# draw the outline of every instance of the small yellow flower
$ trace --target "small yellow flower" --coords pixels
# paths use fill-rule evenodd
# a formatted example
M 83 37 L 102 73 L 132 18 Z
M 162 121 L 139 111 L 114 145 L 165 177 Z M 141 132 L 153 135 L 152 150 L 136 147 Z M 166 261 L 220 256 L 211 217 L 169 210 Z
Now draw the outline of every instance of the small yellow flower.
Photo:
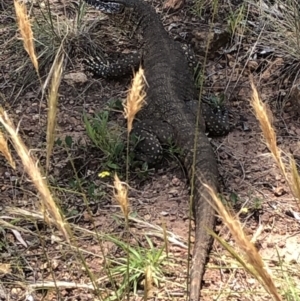
M 245 208 L 245 207 L 241 209 L 241 213 L 246 214 L 249 212 L 248 208 Z
M 110 172 L 108 171 L 103 171 L 101 172 L 97 175 L 101 178 L 105 178 L 104 177 L 110 176 Z

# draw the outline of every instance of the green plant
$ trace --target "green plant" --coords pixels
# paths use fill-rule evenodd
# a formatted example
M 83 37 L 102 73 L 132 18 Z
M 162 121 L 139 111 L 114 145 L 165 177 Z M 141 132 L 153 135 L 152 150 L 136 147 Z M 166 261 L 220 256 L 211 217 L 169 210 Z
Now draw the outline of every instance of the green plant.
M 239 30 L 245 18 L 245 7 L 243 3 L 242 5 L 235 10 L 236 11 L 231 11 L 227 21 L 229 30 L 233 37 Z
M 91 119 L 88 118 L 86 114 L 84 114 L 84 122 L 87 133 L 90 138 L 96 147 L 100 149 L 104 155 L 104 167 L 115 170 L 121 168 L 121 163 L 125 163 L 125 156 L 124 152 L 125 148 L 125 144 L 121 137 L 122 134 L 120 128 L 111 126 L 109 123 L 109 113 L 110 112 L 106 111 L 101 112 Z
M 112 98 L 108 101 L 108 105 L 107 103 L 109 109 L 112 110 L 116 110 L 122 112 L 124 111 L 123 103 L 122 99 L 118 98 Z
M 225 100 L 225 96 L 224 94 L 220 94 L 218 95 L 211 95 L 204 100 L 210 105 L 210 106 L 214 108 L 221 107 L 224 105 Z
M 258 210 L 262 209 L 263 200 L 257 197 L 255 197 L 253 201 L 253 208 L 254 210 Z
M 202 88 L 205 77 L 205 75 L 203 73 L 203 68 L 199 68 L 199 66 L 197 66 L 194 71 L 194 74 L 195 84 L 197 88 L 198 89 L 200 90 Z
M 123 252 L 127 253 L 130 256 L 125 256 L 121 258 L 117 259 L 110 260 L 111 268 L 111 274 L 115 276 L 120 276 L 121 278 L 120 284 L 116 295 L 120 296 L 121 294 L 125 292 L 128 285 L 132 287 L 134 293 L 136 293 L 139 284 L 145 277 L 145 271 L 150 268 L 152 276 L 152 280 L 155 285 L 159 287 L 159 283 L 163 280 L 163 267 L 167 257 L 166 253 L 164 251 L 164 245 L 160 248 L 155 248 L 152 242 L 149 237 L 145 236 L 148 246 L 147 248 L 142 247 L 138 246 L 131 247 L 126 243 L 115 237 L 111 236 L 107 236 L 107 238 L 121 248 Z M 117 296 L 113 296 L 108 300 L 115 300 Z M 129 267 L 129 279 L 127 279 L 127 271 Z
M 89 197 L 94 198 L 100 199 L 107 194 L 105 192 L 103 189 L 103 187 L 99 186 L 94 183 L 84 179 L 74 178 L 73 178 L 68 182 L 69 184 L 69 186 L 72 191 L 77 191 L 81 192 L 83 188 L 84 189 Z
M 193 7 L 192 8 L 193 13 L 197 16 L 200 17 L 202 17 L 203 12 L 207 10 L 214 11 L 212 12 L 217 12 L 219 4 L 219 0 L 196 0 Z
M 55 145 L 60 146 L 64 145 L 69 148 L 71 148 L 74 143 L 73 138 L 70 136 L 66 136 L 64 140 L 64 141 L 60 139 L 62 138 L 57 138 L 55 141 Z
M 181 149 L 177 146 L 176 145 L 173 141 L 170 140 L 168 143 L 167 154 L 174 158 L 175 157 L 181 156 L 183 154 L 182 149 Z

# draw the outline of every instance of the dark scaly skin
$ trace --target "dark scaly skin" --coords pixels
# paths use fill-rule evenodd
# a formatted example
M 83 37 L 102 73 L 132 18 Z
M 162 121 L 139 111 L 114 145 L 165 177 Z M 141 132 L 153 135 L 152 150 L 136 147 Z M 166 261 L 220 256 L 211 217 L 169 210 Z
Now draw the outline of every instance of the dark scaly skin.
M 190 300 L 196 301 L 200 299 L 201 284 L 212 240 L 211 236 L 207 233 L 206 228 L 213 229 L 215 224 L 215 212 L 208 202 L 214 202 L 203 183 L 209 185 L 215 193 L 219 192 L 217 163 L 213 150 L 205 133 L 205 122 L 201 114 L 198 128 L 196 158 L 195 166 L 193 160 L 195 133 L 195 116 L 185 103 L 195 99 L 195 88 L 193 82 L 193 77 L 190 72 L 181 47 L 170 38 L 163 26 L 153 7 L 140 0 L 113 0 L 112 11 L 116 12 L 126 6 L 134 9 L 141 18 L 140 24 L 143 30 L 144 42 L 143 64 L 148 85 L 147 92 L 147 104 L 138 115 L 138 119 L 142 121 L 142 126 L 138 125 L 136 129 L 150 132 L 156 128 L 167 129 L 167 135 L 171 136 L 175 143 L 183 151 L 182 161 L 188 173 L 191 182 L 193 171 L 195 171 L 194 184 L 193 207 L 196 228 L 195 239 L 190 278 Z M 104 2 L 107 7 L 107 1 L 85 0 L 89 4 L 102 9 Z M 159 142 L 165 139 L 158 136 L 162 133 L 157 133 Z M 147 125 L 152 125 L 152 129 L 146 129 Z
M 119 54 L 119 58 L 116 60 L 105 60 L 101 57 L 95 56 L 91 56 L 84 59 L 86 65 L 90 71 L 97 76 L 107 79 L 121 78 L 133 73 L 133 70 L 137 70 L 141 63 L 142 55 L 139 53 L 128 53 L 124 54 Z M 228 111 L 224 108 L 217 106 L 210 105 L 204 102 L 201 102 L 201 107 L 206 126 L 206 132 L 211 136 L 221 136 L 225 135 L 229 132 Z M 180 45 L 183 50 L 191 72 L 193 73 L 195 68 L 198 68 L 197 63 L 195 60 L 192 50 L 185 45 L 184 46 Z M 195 117 L 196 122 L 196 114 L 198 110 L 198 101 L 192 100 L 186 101 L 187 106 Z
M 141 55 L 138 53 L 122 54 L 122 58 L 116 61 L 108 60 L 104 61 L 102 57 L 95 56 L 91 56 L 85 59 L 84 61 L 86 65 L 94 74 L 102 78 L 108 79 L 119 78 L 132 74 L 134 70 L 137 70 L 140 64 L 141 60 Z

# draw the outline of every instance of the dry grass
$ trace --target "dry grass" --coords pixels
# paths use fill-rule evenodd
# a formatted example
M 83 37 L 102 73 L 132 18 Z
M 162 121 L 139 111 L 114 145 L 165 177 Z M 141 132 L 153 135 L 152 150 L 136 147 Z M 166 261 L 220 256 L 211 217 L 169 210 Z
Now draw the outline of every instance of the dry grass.
M 236 247 L 234 248 L 229 245 L 221 238 L 214 233 L 210 232 L 218 241 L 241 265 L 245 270 L 258 280 L 274 300 L 283 300 L 277 289 L 278 283 L 277 284 L 278 278 L 274 281 L 271 271 L 267 266 L 254 245 L 246 235 L 239 221 L 229 213 L 219 199 L 209 187 L 207 187 L 213 197 L 214 203 L 213 205 L 232 235 L 236 243 Z M 290 168 L 283 163 L 282 156 L 282 151 L 278 148 L 276 140 L 276 135 L 270 119 L 269 112 L 259 97 L 259 96 L 256 88 L 251 78 L 252 95 L 252 99 L 251 103 L 256 117 L 259 122 L 266 144 L 270 151 L 279 169 L 291 188 L 291 191 L 298 200 L 299 202 L 300 179 L 295 162 L 293 158 L 290 159 Z M 289 289 L 293 292 L 292 285 Z
M 31 86 L 35 86 L 38 80 L 39 84 L 50 74 L 50 70 L 61 45 L 65 56 L 64 67 L 68 67 L 73 63 L 75 58 L 82 56 L 86 53 L 87 49 L 100 49 L 103 42 L 100 30 L 95 28 L 95 22 L 84 18 L 86 12 L 84 2 L 75 3 L 68 1 L 61 3 L 57 3 L 52 1 L 38 2 L 32 6 L 28 3 L 25 7 L 24 1 L 15 0 L 15 11 L 13 5 L 7 5 L 6 10 L 1 12 L 3 26 L 1 30 L 2 44 L 0 47 L 1 52 L 8 54 L 0 64 L 1 69 L 10 66 L 9 79 L 13 81 L 20 94 Z M 19 37 L 15 39 L 16 23 L 10 21 L 15 13 L 18 24 Z M 94 29 L 94 31 L 91 37 L 88 31 Z
M 20 3 L 18 0 L 14 0 L 15 11 L 16 13 L 18 25 L 23 41 L 24 48 L 27 52 L 30 58 L 32 63 L 34 66 L 37 73 L 38 74 L 39 74 L 39 70 L 37 57 L 35 53 L 33 34 L 31 27 L 31 26 L 25 5 Z
M 126 220 L 128 221 L 129 214 L 129 210 L 128 191 L 127 184 L 120 181 L 120 180 L 116 173 L 114 176 L 114 196 L 121 208 L 123 214 Z
M 53 64 L 53 72 L 51 84 L 49 89 L 48 102 L 48 112 L 47 123 L 48 121 L 47 130 L 47 156 L 46 167 L 48 171 L 50 163 L 50 158 L 54 144 L 55 132 L 57 112 L 58 98 L 58 91 L 61 81 L 62 74 L 63 70 L 64 55 L 59 51 L 55 60 Z
M 42 203 L 42 211 L 45 217 L 45 220 L 48 221 L 48 213 L 53 219 L 57 227 L 62 233 L 68 242 L 70 238 L 70 230 L 68 225 L 65 221 L 48 187 L 48 184 L 44 176 L 40 170 L 36 161 L 30 154 L 30 152 L 26 147 L 19 135 L 13 123 L 8 116 L 7 113 L 2 110 L 0 112 L 0 121 L 8 133 L 16 151 L 20 158 L 25 169 L 41 196 Z M 18 24 L 24 43 L 24 47 L 28 54 L 38 74 L 38 63 L 34 48 L 34 41 L 30 23 L 27 14 L 25 6 L 16 1 L 14 1 Z M 53 79 L 49 95 L 49 117 L 50 115 L 47 133 L 49 133 L 48 138 L 48 155 L 53 147 L 53 134 L 55 126 L 54 122 L 56 114 L 56 105 L 62 69 L 62 61 L 61 59 L 58 66 L 56 64 Z M 5 144 L 3 144 L 2 149 L 5 149 Z M 6 148 L 6 154 L 9 153 Z
M 266 290 L 274 299 L 278 301 L 282 300 L 282 299 L 277 290 L 269 270 L 254 245 L 246 235 L 239 221 L 237 220 L 227 211 L 222 203 L 210 187 L 206 186 L 212 196 L 214 201 L 213 205 L 232 235 L 239 249 L 243 251 L 243 257 L 240 256 L 240 251 L 234 250 L 229 246 L 220 238 L 213 234 L 213 235 L 232 256 L 237 259 L 237 261 L 241 263 L 243 267 L 263 285 Z
M 255 27 L 251 33 L 257 40 L 257 44 L 256 48 L 266 51 L 276 58 L 278 58 L 278 62 L 282 61 L 281 66 L 282 71 L 279 75 L 280 79 L 285 81 L 288 79 L 295 83 L 299 77 L 300 57 L 300 22 L 299 3 L 295 0 L 286 0 L 270 1 L 264 0 L 262 1 L 249 1 L 248 3 L 252 13 L 259 22 L 261 30 L 259 31 Z
M 147 266 L 145 272 L 145 283 L 144 296 L 144 300 L 149 300 L 147 299 L 154 296 L 151 295 L 152 287 L 153 289 L 152 282 L 153 284 L 152 270 L 150 266 Z
M 274 129 L 269 118 L 269 115 L 265 106 L 261 100 L 259 96 L 256 88 L 252 80 L 251 82 L 252 92 L 252 104 L 256 117 L 259 122 L 265 140 L 268 148 L 270 151 L 276 163 L 285 179 L 296 199 L 299 204 L 300 198 L 300 185 L 299 187 L 300 180 L 299 173 L 298 173 L 294 159 L 290 156 L 289 160 L 290 162 L 290 166 L 286 166 L 283 162 L 282 157 L 282 152 L 278 146 L 277 146 L 275 130 Z M 288 169 L 291 172 L 287 172 Z
M 300 57 L 300 27 L 298 3 L 294 0 L 279 0 L 275 2 L 270 1 L 250 2 L 253 8 L 257 10 L 262 26 L 264 30 L 262 35 L 260 41 L 264 46 L 273 48 L 274 52 L 281 57 L 289 58 L 293 60 L 297 60 L 299 63 Z
M 140 67 L 138 71 L 135 75 L 133 79 L 131 87 L 127 95 L 126 102 L 125 100 L 124 107 L 124 116 L 127 120 L 127 127 L 128 133 L 130 133 L 132 129 L 132 127 L 133 121 L 136 115 L 141 109 L 145 103 L 145 99 L 146 95 L 144 88 L 145 82 L 144 72 L 142 68 Z
M 20 157 L 25 170 L 30 177 L 37 190 L 41 196 L 43 207 L 47 209 L 42 211 L 42 218 L 47 221 L 51 219 L 47 216 L 48 212 L 52 220 L 63 234 L 68 243 L 72 234 L 60 211 L 50 190 L 47 182 L 38 166 L 37 160 L 32 156 L 19 136 L 17 130 L 5 112 L 1 110 L 0 115 L 0 121 L 4 126 L 7 131 L 16 151 Z M 235 257 L 249 273 L 258 279 L 258 280 L 275 300 L 282 300 L 276 289 L 276 287 L 265 264 L 254 246 L 244 233 L 240 223 L 231 216 L 220 202 L 214 195 L 218 212 L 234 237 L 240 250 L 242 250 L 243 257 L 238 249 L 238 251 L 227 248 L 230 253 Z M 291 179 L 291 187 L 293 187 L 294 194 L 299 197 L 300 193 L 300 180 L 294 160 L 290 161 L 292 173 L 290 177 L 281 157 L 281 153 L 276 144 L 276 135 L 263 105 L 259 99 L 258 94 L 253 84 L 253 104 L 268 146 L 278 166 L 287 179 Z M 50 160 L 50 156 L 53 147 L 57 110 L 58 89 L 61 81 L 64 57 L 60 51 L 57 51 L 55 60 L 53 64 L 51 73 L 52 79 L 49 89 L 48 101 L 49 105 L 47 136 L 47 159 L 46 166 L 49 167 Z M 141 68 L 133 80 L 132 86 L 128 94 L 125 106 L 125 117 L 128 123 L 128 132 L 130 133 L 132 129 L 132 124 L 136 114 L 144 106 L 145 94 L 144 90 L 145 80 Z M 25 9 L 21 9 L 18 14 L 20 30 L 22 34 L 24 42 L 24 47 L 28 53 L 36 71 L 38 69 L 38 64 L 34 50 L 33 36 Z M 129 215 L 129 211 L 128 188 L 127 184 L 121 182 L 116 174 L 114 180 L 115 198 L 119 204 L 128 225 Z M 6 140 L 2 132 L 0 132 L 0 150 L 12 166 L 15 164 L 8 148 Z M 145 269 L 146 278 L 144 299 L 147 299 L 152 289 L 152 272 L 150 268 Z M 65 286 L 69 288 L 80 287 L 72 283 L 56 282 L 48 282 L 49 286 L 61 289 Z M 91 290 L 95 289 L 94 285 L 87 284 L 80 286 Z M 48 283 L 37 283 L 37 288 L 44 288 Z M 164 227 L 164 240 L 167 241 L 166 236 L 166 230 Z M 105 256 L 104 250 L 102 255 Z M 21 212 L 17 213 L 21 216 Z M 32 288 L 36 288 L 32 284 Z
M 254 109 L 255 115 L 258 120 L 264 137 L 267 145 L 273 157 L 285 178 L 287 178 L 287 173 L 286 175 L 285 167 L 282 161 L 280 149 L 277 146 L 275 130 L 273 129 L 269 116 L 268 112 L 265 106 L 260 99 L 256 88 L 254 85 L 253 81 L 251 81 L 252 93 L 252 101 L 251 103 Z
M 12 168 L 15 169 L 16 165 L 14 160 L 13 159 L 10 151 L 8 147 L 7 141 L 4 136 L 4 135 L 0 128 L 0 153 L 2 153 L 5 158 L 9 163 Z M 2 110 L 0 106 L 0 113 L 1 111 Z
M 290 188 L 291 186 L 294 194 L 294 195 L 298 201 L 298 205 L 300 205 L 300 178 L 299 174 L 294 158 L 291 157 L 290 160 L 291 177 L 291 181 Z
M 25 145 L 19 136 L 15 127 L 5 111 L 1 110 L 0 113 L 0 122 L 4 127 L 8 133 L 16 151 L 20 158 L 23 166 L 25 170 L 29 176 L 40 194 L 41 199 L 42 203 L 42 211 L 44 215 L 46 221 L 48 221 L 48 213 L 53 219 L 57 227 L 62 233 L 67 241 L 69 241 L 70 233 L 68 225 L 65 221 L 59 209 L 56 204 L 52 195 L 48 187 L 48 184 L 44 176 L 41 172 L 38 167 L 37 161 L 33 159 Z

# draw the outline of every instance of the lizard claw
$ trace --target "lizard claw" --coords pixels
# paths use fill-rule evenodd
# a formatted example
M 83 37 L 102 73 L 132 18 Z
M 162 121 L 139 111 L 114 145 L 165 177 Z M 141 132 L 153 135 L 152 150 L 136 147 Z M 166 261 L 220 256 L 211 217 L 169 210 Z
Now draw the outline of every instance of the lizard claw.
M 96 75 L 101 77 L 104 78 L 109 77 L 107 76 L 106 75 L 106 71 L 109 67 L 109 63 L 102 58 L 98 56 L 90 56 L 83 59 L 83 63 L 84 63 L 88 71 L 90 71 Z

